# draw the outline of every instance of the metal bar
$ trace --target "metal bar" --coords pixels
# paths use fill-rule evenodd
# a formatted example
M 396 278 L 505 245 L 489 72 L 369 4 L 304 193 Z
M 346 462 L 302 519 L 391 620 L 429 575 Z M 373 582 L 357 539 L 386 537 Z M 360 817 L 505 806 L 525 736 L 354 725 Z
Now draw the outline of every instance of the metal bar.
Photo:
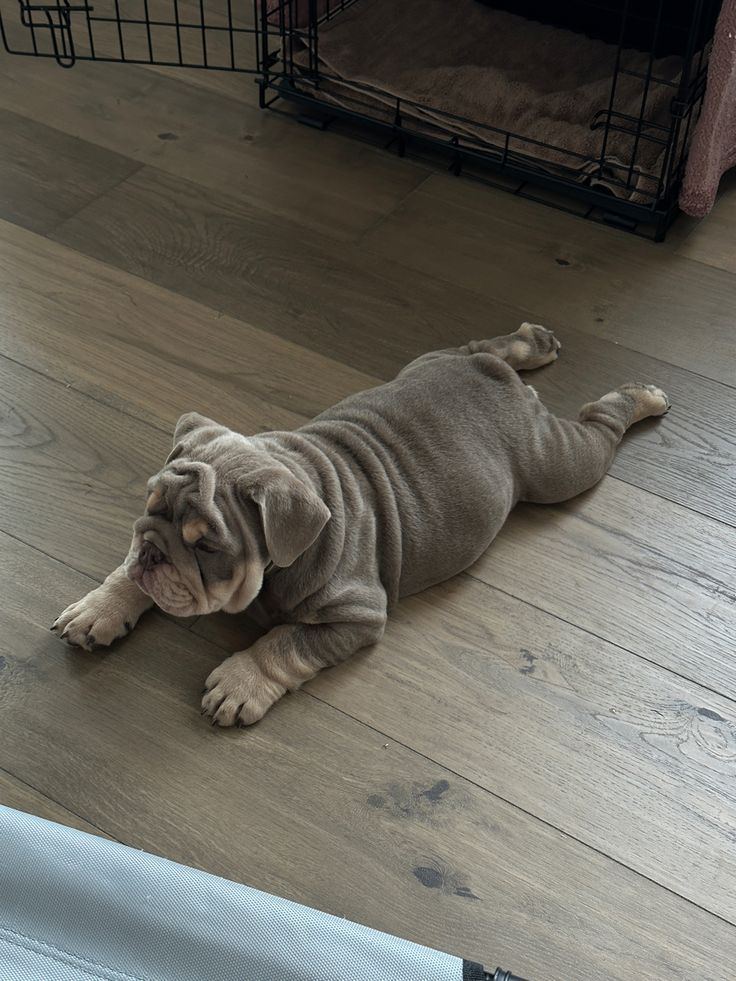
M 228 33 L 229 37 L 230 60 L 232 69 L 235 70 L 235 56 L 234 39 L 235 35 L 234 31 L 232 13 L 232 0 L 227 0 Z
M 268 12 L 268 7 L 267 0 L 260 0 L 260 7 L 261 11 L 260 16 L 260 51 L 258 67 L 264 78 L 264 83 L 268 85 L 269 73 L 268 57 L 269 49 Z M 257 11 L 259 0 L 254 0 L 254 5 L 255 11 Z M 283 23 L 283 9 L 280 16 Z
M 677 100 L 686 105 L 688 100 L 696 30 L 700 27 L 703 9 L 703 0 L 696 0 L 691 21 L 691 28 L 684 60 Z M 680 116 L 673 113 L 668 147 L 663 161 L 661 175 L 662 187 L 666 193 L 671 190 L 674 198 L 674 189 L 670 186 L 677 181 L 672 180 L 675 151 L 679 143 L 682 120 Z M 675 178 L 681 177 L 674 169 Z M 686 148 L 683 144 L 682 153 L 686 153 Z M 692 105 L 689 112 L 692 113 Z
M 50 30 L 51 41 L 55 59 L 60 66 L 65 68 L 72 67 L 75 61 L 73 41 L 69 25 L 69 16 L 60 3 L 55 11 L 58 15 L 58 22 L 54 23 L 53 16 L 54 10 L 45 10 Z
M 148 0 L 143 0 L 146 26 L 146 30 L 149 53 L 149 58 L 152 64 L 154 61 L 153 46 L 152 42 L 151 25 L 149 10 Z
M 315 64 L 314 69 L 316 71 L 319 65 L 319 34 L 318 27 L 317 0 L 308 0 L 309 12 L 309 27 L 311 34 L 314 53 L 314 60 Z
M 87 4 L 74 5 L 70 5 L 58 3 L 52 4 L 22 4 L 21 9 L 24 11 L 41 11 L 46 13 L 63 12 L 67 11 L 72 12 L 91 11 L 95 8 Z
M 640 107 L 640 111 L 630 161 L 628 181 L 632 180 L 634 173 L 637 155 L 651 82 L 651 73 L 654 65 L 656 45 L 660 28 L 664 0 L 659 0 L 655 22 L 649 59 L 647 77 L 645 81 Z
M 205 68 L 209 67 L 208 63 L 207 47 L 206 38 L 205 18 L 204 5 L 204 0 L 199 0 L 199 4 L 201 23 L 202 43 L 203 63 Z
M 90 55 L 92 59 L 96 59 L 96 54 L 90 13 L 95 9 L 91 6 L 86 14 L 86 20 L 88 40 L 90 51 Z
M 29 27 L 30 31 L 33 50 L 34 54 L 37 55 L 39 54 L 38 47 L 33 20 L 33 17 L 29 15 Z M 23 10 L 21 10 L 21 20 L 23 23 Z
M 181 29 L 178 5 L 179 0 L 173 0 L 174 6 L 174 12 L 176 35 L 177 41 L 178 61 L 179 65 L 183 63 L 183 59 L 181 39 Z
M 629 7 L 629 0 L 625 0 L 624 4 L 624 8 L 622 12 L 621 25 L 612 81 L 608 109 L 608 113 L 609 119 L 613 109 L 618 79 L 625 34 L 626 19 L 628 15 Z M 604 131 L 598 166 L 600 174 L 602 173 L 605 159 L 608 141 L 608 127 Z
M 145 26 L 147 24 L 153 27 L 165 27 L 170 28 L 174 25 L 169 21 L 164 21 L 152 19 L 148 21 L 140 18 L 123 18 L 119 21 L 117 17 L 96 16 L 88 18 L 95 23 L 107 23 Z M 178 27 L 182 30 L 201 31 L 201 24 L 197 23 L 183 23 L 179 20 Z M 253 34 L 252 28 L 243 28 L 233 27 L 233 34 Z M 206 28 L 210 31 L 225 33 L 229 32 L 228 28 L 224 26 L 218 27 L 214 26 Z M 91 11 L 96 8 L 90 8 Z
M 116 17 L 117 21 L 118 35 L 119 39 L 121 60 L 126 61 L 125 53 L 121 19 L 120 16 L 119 0 L 114 0 Z

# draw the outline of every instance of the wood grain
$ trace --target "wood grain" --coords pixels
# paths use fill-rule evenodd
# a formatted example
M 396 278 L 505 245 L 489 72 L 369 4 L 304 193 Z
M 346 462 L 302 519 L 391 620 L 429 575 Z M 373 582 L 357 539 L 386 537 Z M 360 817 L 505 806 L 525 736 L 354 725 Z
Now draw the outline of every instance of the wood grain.
M 374 383 L 370 376 L 210 308 L 206 308 L 11 226 L 0 222 L 0 287 L 5 301 L 0 313 L 0 352 L 141 418 L 171 429 L 180 414 L 195 409 L 246 432 L 290 428 L 348 394 Z M 247 303 L 240 313 L 254 312 Z
M 391 211 L 398 202 L 428 175 L 427 169 L 381 152 L 378 148 L 307 128 L 224 95 L 131 65 L 77 63 L 73 71 L 62 73 L 55 64 L 27 58 L 4 58 L 0 63 L 0 105 L 13 110 L 20 104 L 26 117 L 139 162 L 153 165 L 226 194 L 230 199 L 256 203 L 276 214 L 298 219 L 301 224 L 317 228 L 333 239 L 352 239 Z M 238 83 L 256 90 L 251 80 L 243 75 Z M 62 77 L 64 98 L 58 98 Z M 281 162 L 274 167 L 274 154 Z
M 431 349 L 465 341 L 478 333 L 504 333 L 510 321 L 508 309 L 495 310 L 485 298 L 467 293 L 461 306 L 446 285 L 423 275 L 409 278 L 401 267 L 372 257 L 356 247 L 339 243 L 260 208 L 232 200 L 226 193 L 214 192 L 151 168 L 143 168 L 139 175 L 85 210 L 79 221 L 65 223 L 53 234 L 56 241 L 235 317 L 244 317 L 272 333 L 378 376 L 394 373 L 412 358 Z M 516 312 L 510 322 L 519 325 Z
M 128 551 L 133 521 L 142 512 L 147 478 L 159 470 L 170 448 L 170 440 L 164 434 L 27 369 L 0 358 L 0 527 L 5 531 L 101 581 L 116 566 Z
M 402 603 L 390 621 L 385 639 L 373 650 L 319 676 L 307 689 L 332 705 L 376 727 L 490 791 L 730 921 L 736 920 L 733 892 L 736 864 L 732 842 L 736 824 L 736 705 L 494 589 L 463 577 Z M 201 618 L 193 630 L 206 632 L 208 618 Z
M 0 126 L 3 136 L 0 146 L 0 216 L 34 231 L 44 233 L 135 171 L 140 165 L 126 157 L 88 143 L 0 108 Z
M 727 925 L 385 737 L 303 694 L 283 701 L 265 721 L 247 732 L 214 732 L 198 715 L 200 681 L 220 655 L 211 645 L 153 614 L 113 655 L 91 657 L 67 653 L 47 631 L 46 622 L 64 594 L 84 589 L 83 577 L 17 543 L 3 539 L 2 548 L 12 588 L 4 606 L 0 648 L 5 659 L 0 681 L 0 764 L 122 841 L 411 938 L 488 961 L 513 963 L 527 976 L 559 981 L 605 981 L 638 971 L 645 977 L 689 978 L 701 972 L 715 981 L 728 981 L 736 952 L 736 934 Z
M 10 808 L 32 814 L 45 819 L 92 834 L 103 835 L 100 831 L 89 823 L 5 771 L 0 771 L 0 804 Z
M 544 507 L 523 505 L 517 508 L 490 549 L 471 570 L 470 574 L 668 669 L 735 699 L 736 695 L 736 663 L 733 656 L 734 602 L 733 557 L 736 553 L 736 531 L 608 477 L 595 490 L 564 505 Z
M 375 384 L 379 379 L 261 329 L 208 309 L 5 225 L 0 227 L 0 287 L 7 299 L 1 351 L 107 400 L 144 419 L 153 418 L 169 428 L 180 413 L 195 407 L 245 431 L 294 426 L 350 393 Z M 631 483 L 733 524 L 736 512 L 735 409 L 727 387 L 609 342 L 564 326 L 558 330 L 565 347 L 557 364 L 529 378 L 552 410 L 574 417 L 581 404 L 628 379 L 651 379 L 668 390 L 675 407 L 666 421 L 638 425 L 627 437 L 612 472 Z M 346 307 L 340 347 L 359 363 L 367 341 L 365 325 L 353 323 Z M 374 343 L 369 356 L 387 377 L 404 361 Z M 475 323 L 463 337 L 454 326 L 443 340 L 439 323 L 425 343 L 442 345 L 482 334 L 482 327 Z M 245 297 L 239 311 L 248 306 L 261 322 L 271 322 Z M 412 327 L 420 339 L 423 326 L 418 317 Z M 92 329 L 99 340 L 92 348 L 87 340 Z M 315 346 L 319 345 L 318 325 L 314 325 Z M 487 329 L 506 330 L 508 322 Z M 286 319 L 278 313 L 276 327 Z M 271 405 L 290 411 L 273 412 Z M 217 344 L 206 342 L 214 333 Z
M 538 322 L 566 323 L 729 385 L 736 384 L 731 296 L 734 282 L 729 274 L 686 259 L 630 235 L 511 197 L 505 193 L 434 174 L 387 218 L 363 238 L 363 246 L 389 260 L 498 300 L 514 301 L 523 296 Z

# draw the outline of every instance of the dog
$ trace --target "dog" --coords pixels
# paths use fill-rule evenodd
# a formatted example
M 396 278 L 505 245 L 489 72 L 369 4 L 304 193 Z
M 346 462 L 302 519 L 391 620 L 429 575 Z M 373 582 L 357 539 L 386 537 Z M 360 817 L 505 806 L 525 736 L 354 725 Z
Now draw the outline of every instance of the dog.
M 142 613 L 155 604 L 176 617 L 252 609 L 274 626 L 250 647 L 224 660 L 207 678 L 201 708 L 214 724 L 226 726 L 255 724 L 284 693 L 297 689 L 321 670 L 380 640 L 391 608 L 400 598 L 446 580 L 469 567 L 486 550 L 518 501 L 552 503 L 570 499 L 597 483 L 608 470 L 625 431 L 638 420 L 666 413 L 671 405 L 662 389 L 643 383 L 626 384 L 581 408 L 578 422 L 552 415 L 516 372 L 542 367 L 556 360 L 561 346 L 551 331 L 525 322 L 515 333 L 421 356 L 390 382 L 347 398 L 296 431 L 244 436 L 195 413 L 184 414 L 175 428 L 173 451 L 149 484 L 145 512 L 135 523 L 128 558 L 101 585 L 62 613 L 51 628 L 70 644 L 89 650 L 108 645 L 134 628 Z

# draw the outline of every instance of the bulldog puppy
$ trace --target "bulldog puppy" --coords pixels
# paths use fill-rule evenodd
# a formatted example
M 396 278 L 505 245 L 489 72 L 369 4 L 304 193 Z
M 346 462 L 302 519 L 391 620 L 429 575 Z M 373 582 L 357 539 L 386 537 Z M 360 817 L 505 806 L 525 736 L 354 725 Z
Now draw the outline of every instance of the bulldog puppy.
M 516 373 L 555 361 L 561 345 L 545 327 L 525 323 L 513 334 L 419 357 L 389 383 L 350 397 L 294 432 L 273 432 L 246 437 L 197 414 L 185 414 L 176 425 L 173 452 L 150 482 L 144 515 L 136 521 L 128 559 L 96 589 L 64 611 L 52 627 L 69 643 L 89 650 L 108 644 L 132 630 L 142 613 L 154 604 L 174 616 L 243 611 L 253 603 L 274 627 L 251 647 L 228 658 L 207 677 L 202 711 L 221 726 L 254 724 L 286 692 L 297 689 L 324 667 L 334 665 L 382 637 L 389 609 L 401 598 L 447 579 L 469 567 L 486 550 L 517 502 L 560 503 L 591 487 L 607 472 L 623 434 L 634 422 L 669 410 L 667 395 L 652 385 L 628 383 L 581 408 L 578 422 L 555 417 Z

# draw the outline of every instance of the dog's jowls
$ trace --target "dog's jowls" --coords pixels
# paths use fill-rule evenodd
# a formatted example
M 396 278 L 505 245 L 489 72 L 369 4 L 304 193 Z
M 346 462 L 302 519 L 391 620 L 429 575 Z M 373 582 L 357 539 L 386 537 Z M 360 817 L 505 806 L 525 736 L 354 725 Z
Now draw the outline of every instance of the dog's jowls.
M 556 503 L 577 495 L 602 478 L 626 429 L 641 418 L 666 412 L 670 404 L 661 389 L 639 383 L 626 384 L 582 408 L 578 422 L 554 417 L 515 372 L 540 367 L 557 359 L 560 345 L 549 330 L 525 323 L 513 334 L 419 357 L 389 383 L 348 398 L 298 430 L 246 437 L 192 412 L 177 423 L 172 454 L 150 484 L 144 515 L 136 521 L 129 556 L 102 585 L 63 612 L 53 627 L 70 643 L 89 650 L 127 634 L 152 604 L 178 616 L 240 611 L 252 605 L 274 626 L 251 647 L 228 658 L 208 676 L 202 707 L 214 722 L 224 726 L 257 722 L 280 696 L 381 637 L 389 608 L 400 598 L 451 577 L 471 565 L 490 544 L 517 501 Z

